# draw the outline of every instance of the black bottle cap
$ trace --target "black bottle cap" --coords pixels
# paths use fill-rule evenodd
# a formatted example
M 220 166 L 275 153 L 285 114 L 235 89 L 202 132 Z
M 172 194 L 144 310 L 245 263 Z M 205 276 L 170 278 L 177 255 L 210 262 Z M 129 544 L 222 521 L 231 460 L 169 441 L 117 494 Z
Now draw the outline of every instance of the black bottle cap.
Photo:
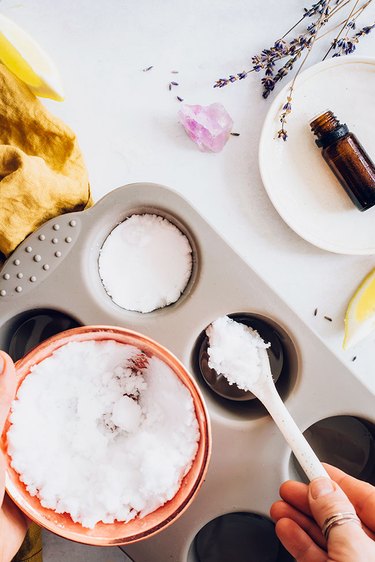
M 319 140 L 318 138 L 315 142 L 318 147 L 324 148 L 335 142 L 349 133 L 349 127 L 345 124 L 341 124 L 332 131 L 323 135 Z

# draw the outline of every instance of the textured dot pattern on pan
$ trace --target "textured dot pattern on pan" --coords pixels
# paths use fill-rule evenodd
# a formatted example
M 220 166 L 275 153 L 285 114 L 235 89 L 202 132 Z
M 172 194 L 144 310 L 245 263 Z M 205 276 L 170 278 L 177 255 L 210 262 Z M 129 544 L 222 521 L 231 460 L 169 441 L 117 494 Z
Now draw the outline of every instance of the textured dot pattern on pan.
M 189 553 L 188 562 L 230 562 L 234 561 L 239 562 L 290 562 L 294 560 L 286 551 L 281 544 L 276 535 L 273 522 L 267 517 L 253 513 L 240 512 L 222 515 L 207 523 L 197 534 Z
M 279 393 L 285 401 L 295 383 L 297 372 L 297 359 L 294 345 L 289 335 L 271 319 L 254 313 L 234 313 L 227 316 L 256 330 L 265 342 L 271 344 L 267 351 L 269 358 L 272 375 Z M 193 366 L 202 387 L 206 389 L 218 405 L 229 411 L 235 412 L 241 417 L 257 417 L 266 414 L 266 409 L 251 392 L 241 390 L 235 385 L 230 385 L 225 377 L 208 366 L 209 358 L 207 350 L 210 342 L 204 330 L 197 339 L 193 352 Z
M 37 232 L 26 238 L 25 242 L 21 243 L 1 270 L 0 279 L 0 297 L 2 302 L 7 297 L 21 296 L 35 288 L 38 284 L 42 282 L 58 268 L 61 262 L 69 253 L 78 239 L 81 228 L 81 222 L 77 217 L 67 214 L 47 222 Z
M 321 461 L 334 465 L 354 477 L 375 484 L 375 424 L 364 419 L 345 415 L 340 415 L 318 421 L 303 433 Z M 292 454 L 292 463 L 301 479 L 306 480 L 300 465 Z

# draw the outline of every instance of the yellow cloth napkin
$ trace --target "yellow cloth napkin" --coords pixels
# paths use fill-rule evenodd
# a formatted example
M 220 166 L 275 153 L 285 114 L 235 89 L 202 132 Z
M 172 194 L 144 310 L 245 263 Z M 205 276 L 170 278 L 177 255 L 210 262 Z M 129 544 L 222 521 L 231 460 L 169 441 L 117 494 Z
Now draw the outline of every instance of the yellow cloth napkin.
M 25 237 L 49 219 L 65 212 L 82 210 L 92 204 L 86 168 L 74 133 L 60 120 L 52 115 L 33 94 L 26 85 L 14 76 L 5 66 L 0 64 L 0 252 L 7 257 Z
M 25 238 L 29 234 L 49 219 L 65 212 L 81 210 L 92 205 L 86 168 L 74 133 L 60 120 L 49 113 L 24 83 L 19 80 L 0 63 L 0 269 L 1 267 L 1 254 L 7 257 Z M 20 551 L 12 561 L 17 562 L 42 562 L 42 552 L 41 529 L 32 523 Z

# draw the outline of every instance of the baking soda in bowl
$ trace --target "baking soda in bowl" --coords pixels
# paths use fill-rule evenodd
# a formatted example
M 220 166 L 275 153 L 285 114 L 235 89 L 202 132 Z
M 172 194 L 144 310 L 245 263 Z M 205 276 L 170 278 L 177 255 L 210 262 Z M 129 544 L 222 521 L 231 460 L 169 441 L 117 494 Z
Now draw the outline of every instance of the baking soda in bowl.
M 130 521 L 137 516 L 141 518 L 155 510 L 175 496 L 196 455 L 200 436 L 191 393 L 166 364 L 156 357 L 149 357 L 134 346 L 108 341 L 69 342 L 35 366 L 22 382 L 13 405 L 7 437 L 11 464 L 30 494 L 37 497 L 43 506 L 59 513 L 69 513 L 73 521 L 91 529 L 98 522 Z
M 99 272 L 104 288 L 113 301 L 124 309 L 146 313 L 164 307 L 177 301 L 185 289 L 192 273 L 192 249 L 187 237 L 173 224 L 163 217 L 153 214 L 134 214 L 114 228 L 103 244 L 99 258 Z

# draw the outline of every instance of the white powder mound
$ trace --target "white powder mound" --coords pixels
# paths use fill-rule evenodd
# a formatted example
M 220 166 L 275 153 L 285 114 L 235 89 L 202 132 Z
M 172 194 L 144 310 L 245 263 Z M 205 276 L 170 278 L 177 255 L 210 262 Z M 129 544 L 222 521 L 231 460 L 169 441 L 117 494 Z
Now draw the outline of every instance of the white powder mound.
M 152 214 L 145 214 L 131 216 L 113 230 L 104 242 L 99 258 L 99 273 L 106 291 L 115 303 L 126 309 L 146 313 L 166 306 L 177 301 L 183 292 L 190 278 L 192 270 L 192 249 L 186 236 L 174 225 L 166 219 L 160 216 Z
M 228 381 L 230 385 L 235 384 L 241 389 L 247 391 L 252 391 L 252 385 L 256 382 L 261 374 L 262 370 L 262 363 L 258 349 L 270 347 L 270 343 L 265 343 L 257 331 L 224 315 L 215 321 L 207 328 L 206 333 L 209 339 L 209 346 L 207 350 L 209 357 L 208 366 L 224 376 Z
M 69 513 L 73 520 L 91 529 L 97 522 L 129 521 L 138 515 L 142 517 L 158 508 L 175 495 L 197 452 L 199 431 L 192 398 L 188 390 L 165 364 L 156 357 L 148 358 L 134 347 L 111 341 L 70 342 L 33 368 L 22 384 L 12 407 L 11 420 L 12 424 L 8 432 L 8 451 L 12 459 L 12 466 L 20 475 L 30 494 L 38 497 L 42 505 L 59 513 Z

